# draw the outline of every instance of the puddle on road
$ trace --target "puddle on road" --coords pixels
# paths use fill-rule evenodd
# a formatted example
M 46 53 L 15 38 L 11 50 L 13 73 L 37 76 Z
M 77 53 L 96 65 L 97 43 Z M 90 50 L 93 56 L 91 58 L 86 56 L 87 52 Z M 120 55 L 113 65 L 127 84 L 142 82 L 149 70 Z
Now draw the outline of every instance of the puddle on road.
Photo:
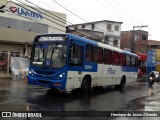
M 154 89 L 153 88 L 149 88 L 146 96 L 139 97 L 135 99 L 130 100 L 125 104 L 124 105 L 124 109 L 127 110 L 135 110 L 150 111 L 160 111 L 160 97 L 159 97 L 160 95 L 160 91 L 154 92 Z M 157 95 L 158 93 L 159 95 Z
M 143 109 L 145 106 L 146 97 L 141 97 L 139 98 L 138 98 L 131 100 L 125 104 L 124 105 L 124 111 L 127 110 L 136 110 Z

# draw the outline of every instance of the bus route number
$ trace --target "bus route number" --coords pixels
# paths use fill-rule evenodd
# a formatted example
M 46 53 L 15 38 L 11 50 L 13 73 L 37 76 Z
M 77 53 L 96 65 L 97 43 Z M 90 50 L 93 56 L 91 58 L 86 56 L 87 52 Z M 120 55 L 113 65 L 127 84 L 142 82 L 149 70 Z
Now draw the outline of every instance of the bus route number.
M 85 69 L 92 69 L 92 66 L 90 65 L 85 65 Z

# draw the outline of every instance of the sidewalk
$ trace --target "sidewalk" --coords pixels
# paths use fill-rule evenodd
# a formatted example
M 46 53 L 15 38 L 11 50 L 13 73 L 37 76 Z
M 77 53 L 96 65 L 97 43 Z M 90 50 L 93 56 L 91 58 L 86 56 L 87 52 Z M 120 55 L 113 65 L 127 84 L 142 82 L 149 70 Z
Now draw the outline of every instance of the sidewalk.
M 0 73 L 0 79 L 3 78 L 11 78 L 11 74 Z

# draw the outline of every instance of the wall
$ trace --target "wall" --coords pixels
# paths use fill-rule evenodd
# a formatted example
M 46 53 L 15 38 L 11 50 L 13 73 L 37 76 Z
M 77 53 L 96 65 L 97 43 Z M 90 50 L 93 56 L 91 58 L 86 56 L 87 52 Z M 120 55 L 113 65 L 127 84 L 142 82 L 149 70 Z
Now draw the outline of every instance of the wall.
M 121 42 L 120 38 L 121 30 L 121 23 L 112 22 L 104 21 L 99 21 L 101 22 L 96 22 L 83 24 L 77 25 L 78 30 L 79 29 L 85 29 L 90 30 L 103 32 L 105 37 L 106 34 L 109 38 L 109 45 L 120 48 L 120 44 Z M 107 30 L 107 24 L 112 24 L 112 30 L 110 31 Z M 115 40 L 118 40 L 118 45 L 116 46 L 113 45 L 113 41 Z M 118 25 L 119 27 L 119 31 L 115 31 L 115 25 Z M 95 26 L 94 29 L 92 29 L 92 24 L 96 25 Z M 86 26 L 83 28 L 82 27 L 84 25 Z M 101 40 L 104 41 L 106 40 Z
M 139 30 L 135 30 L 133 35 L 133 31 L 122 31 L 121 34 L 121 49 L 127 48 L 131 50 L 135 49 L 134 50 L 134 53 L 139 54 L 139 53 L 143 54 L 147 54 L 148 46 L 147 48 L 148 42 L 148 32 L 146 31 Z M 146 40 L 143 40 L 145 39 L 141 36 L 146 36 Z M 135 35 L 136 37 L 139 39 L 135 39 Z M 132 40 L 134 39 L 134 41 Z M 133 37 L 134 35 L 134 38 Z
M 23 56 L 25 46 L 27 47 L 25 55 L 29 55 L 31 51 L 31 46 L 34 39 L 37 34 L 50 33 L 65 33 L 66 29 L 66 15 L 62 13 L 59 13 L 51 11 L 46 11 L 39 9 L 27 7 L 26 5 L 18 4 L 16 4 L 10 1 L 7 3 L 7 1 L 5 0 L 0 0 L 0 5 L 5 4 L 7 4 L 5 8 L 4 7 L 5 11 L 4 13 L 0 13 L 0 73 L 9 73 L 9 66 L 10 56 L 14 56 L 18 57 Z M 63 21 L 64 22 L 60 22 L 60 21 L 62 17 Z M 1 67 L 4 63 L 5 67 Z M 47 14 L 51 17 L 49 18 L 48 16 L 47 18 Z M 55 14 L 57 19 L 56 21 L 55 16 Z M 7 65 L 6 63 L 5 65 L 6 61 L 7 61 Z M 52 20 L 47 20 L 50 19 Z
M 40 9 L 35 8 L 33 9 L 29 7 L 25 6 L 27 5 L 18 4 L 18 5 L 12 2 L 8 2 L 8 3 L 5 8 L 6 12 L 2 14 L 0 14 L 0 16 L 12 18 L 22 20 L 28 21 L 35 22 L 43 24 L 47 24 L 49 27 L 48 32 L 63 33 L 66 31 L 66 27 L 65 29 L 66 23 L 65 24 L 66 18 L 66 14 L 50 11 L 49 10 L 45 11 Z M 25 11 L 33 11 L 38 14 L 42 16 L 42 19 L 40 16 L 39 18 L 26 16 L 23 14 L 22 13 L 24 12 L 20 11 L 23 9 Z M 63 19 L 63 24 L 61 21 L 60 23 L 60 19 L 62 21 L 61 19 Z M 57 24 L 61 24 L 62 26 L 61 26 Z M 50 17 L 46 16 L 49 15 Z M 62 27 L 63 25 L 65 27 Z M 60 30 L 57 30 L 58 28 Z M 18 11 L 13 11 L 16 10 Z M 56 15 L 57 17 L 54 16 Z M 52 20 L 47 20 L 50 19 Z M 57 29 L 55 29 L 56 27 Z M 57 18 L 58 17 L 60 18 Z M 57 19 L 59 20 L 56 20 Z

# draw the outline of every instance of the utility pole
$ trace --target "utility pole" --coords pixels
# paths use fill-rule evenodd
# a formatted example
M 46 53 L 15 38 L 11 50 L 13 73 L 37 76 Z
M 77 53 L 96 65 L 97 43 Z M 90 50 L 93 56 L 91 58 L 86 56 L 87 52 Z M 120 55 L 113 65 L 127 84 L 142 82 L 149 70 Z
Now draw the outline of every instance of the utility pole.
M 133 54 L 135 51 L 135 28 L 139 28 L 148 27 L 148 25 L 144 25 L 140 26 L 136 25 L 138 26 L 133 26 L 133 33 L 132 31 L 133 35 L 132 42 L 130 43 L 132 44 L 131 47 L 132 45 L 131 49 Z

